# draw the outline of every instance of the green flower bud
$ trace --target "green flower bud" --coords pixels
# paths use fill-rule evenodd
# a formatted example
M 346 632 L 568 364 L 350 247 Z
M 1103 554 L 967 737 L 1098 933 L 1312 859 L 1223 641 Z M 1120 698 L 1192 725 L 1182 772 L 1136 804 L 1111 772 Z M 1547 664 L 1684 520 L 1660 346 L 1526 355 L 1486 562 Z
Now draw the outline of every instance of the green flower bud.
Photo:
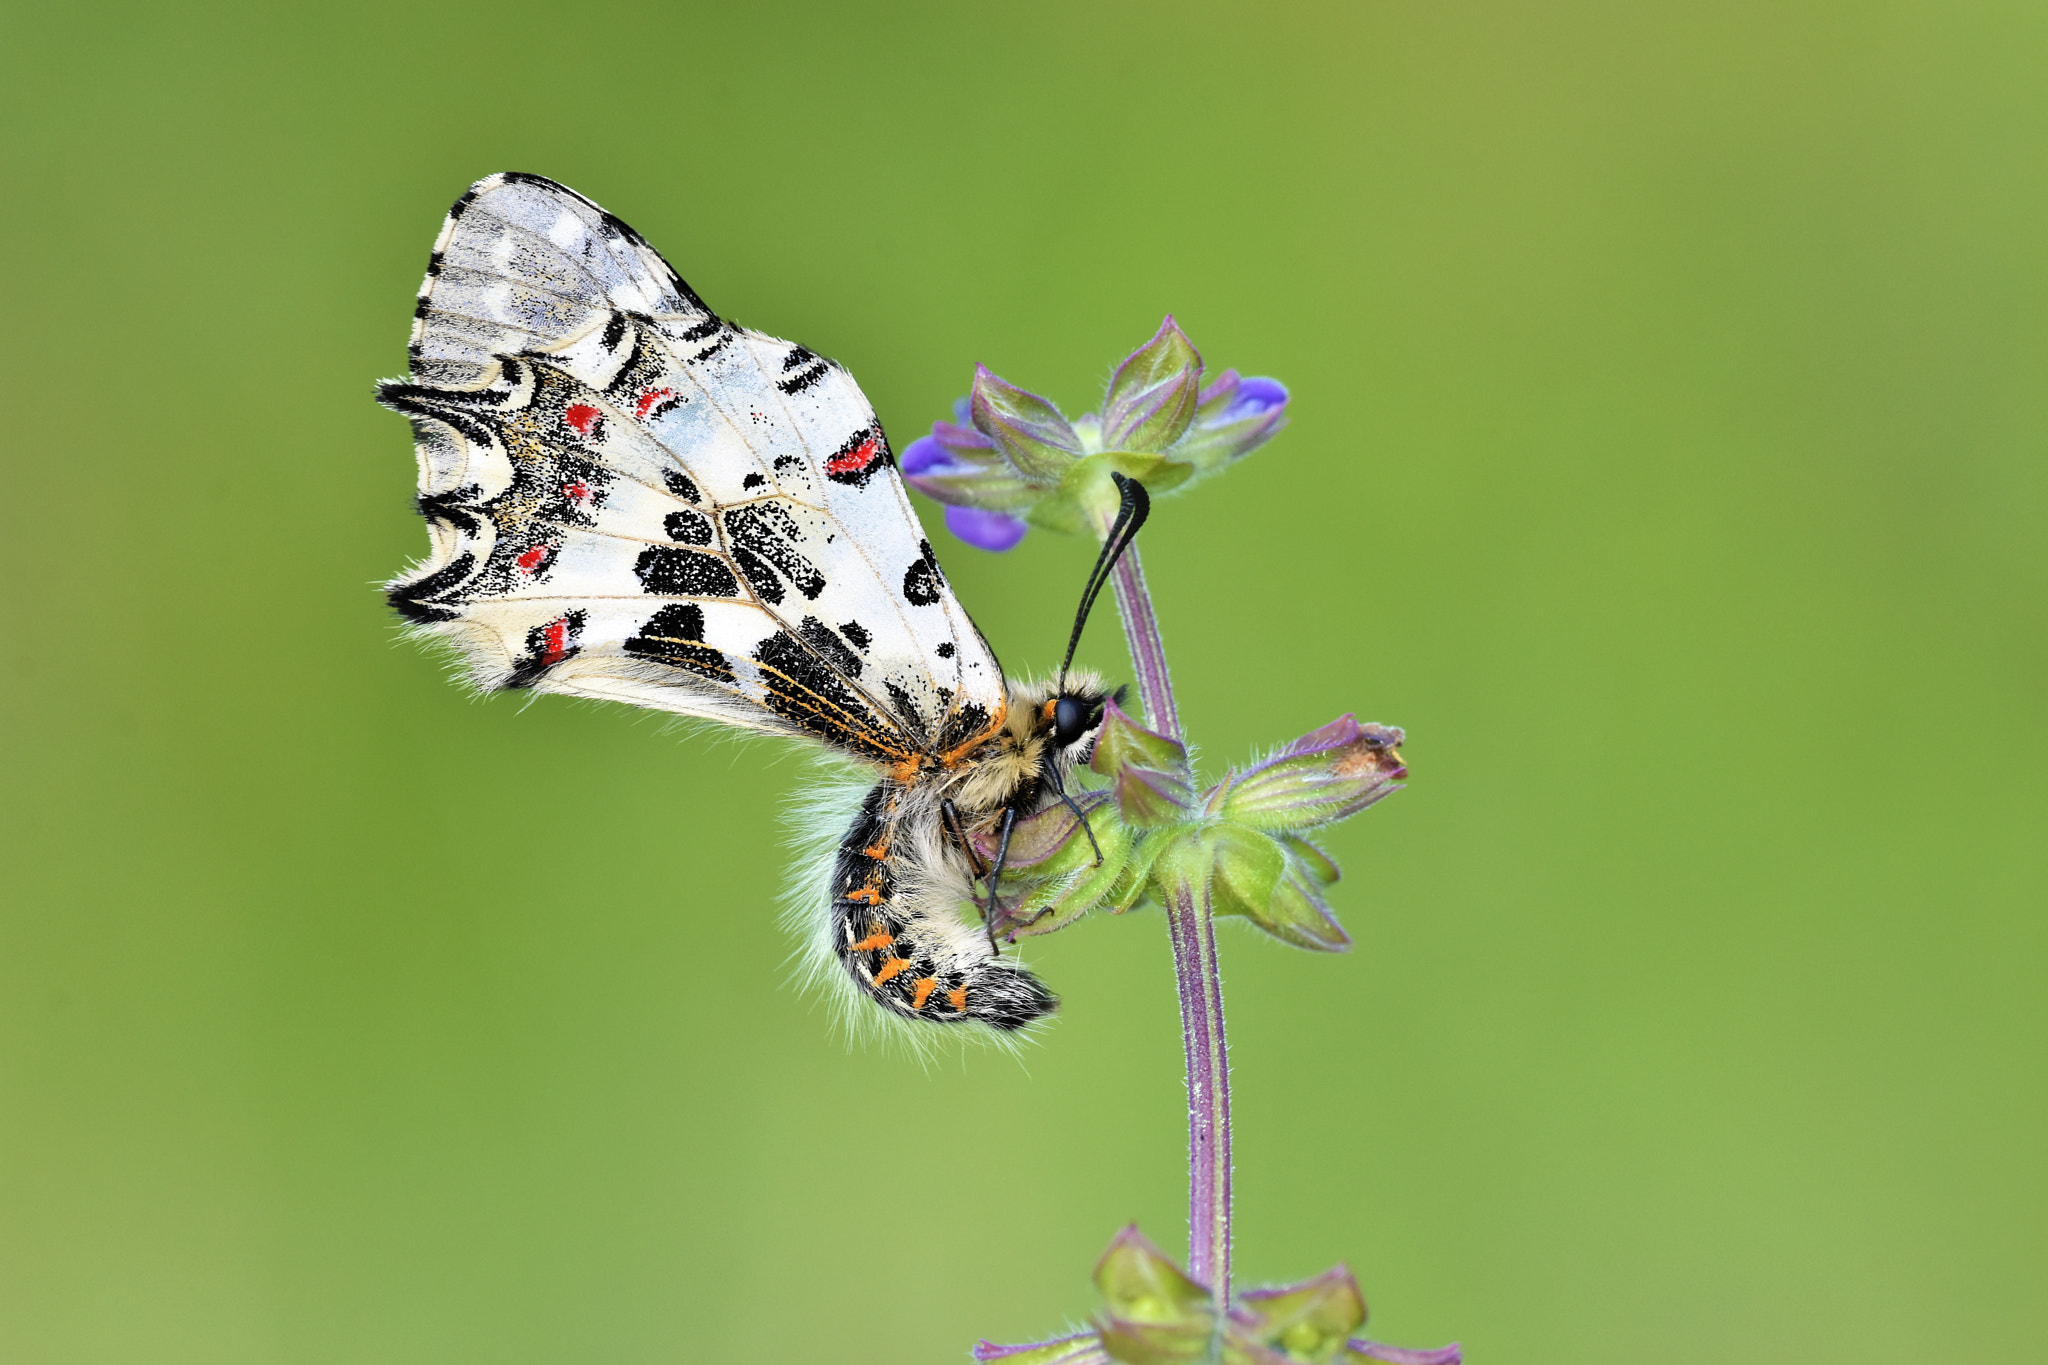
M 1267 932 L 1295 946 L 1314 951 L 1338 952 L 1347 950 L 1353 945 L 1321 894 L 1313 873 L 1306 875 L 1298 862 L 1290 857 L 1287 870 L 1276 884 L 1262 914 L 1252 914 L 1253 921 Z
M 1136 1365 L 1171 1365 L 1207 1358 L 1214 1333 L 1215 1317 L 1210 1291 L 1189 1278 L 1132 1225 L 1119 1233 L 1096 1267 L 1095 1281 L 1107 1304 L 1096 1322 L 1102 1346 L 1113 1359 Z
M 1111 1358 L 1103 1350 L 1098 1332 L 1088 1331 L 1047 1341 L 1013 1346 L 1004 1346 L 984 1340 L 976 1345 L 972 1358 L 977 1362 L 999 1362 L 1003 1365 L 1107 1365 Z
M 1083 454 L 1081 442 L 1070 424 L 1049 400 L 1007 383 L 982 366 L 978 366 L 970 397 L 972 418 L 975 428 L 994 442 L 1029 484 L 1047 487 L 1057 484 L 1069 466 Z
M 1120 769 L 1129 766 L 1184 772 L 1189 768 L 1186 750 L 1181 743 L 1144 727 L 1122 711 L 1114 700 L 1105 705 L 1104 719 L 1090 763 L 1092 770 L 1104 776 L 1114 776 Z
M 1341 871 L 1334 859 L 1319 846 L 1299 835 L 1287 833 L 1279 836 L 1281 843 L 1288 851 L 1293 861 L 1319 884 L 1332 885 L 1340 879 Z
M 1151 341 L 1131 354 L 1118 366 L 1108 386 L 1102 417 L 1102 441 L 1106 449 L 1141 452 L 1165 451 L 1189 429 L 1199 402 L 1202 358 L 1169 315 Z
M 1307 829 L 1351 816 L 1390 794 L 1408 773 L 1397 749 L 1404 737 L 1400 730 L 1372 725 L 1360 726 L 1349 714 L 1297 740 L 1246 772 L 1232 775 L 1223 786 L 1220 814 L 1254 828 L 1278 831 Z
M 1247 1291 L 1238 1297 L 1253 1322 L 1233 1321 L 1233 1334 L 1285 1352 L 1284 1360 L 1327 1363 L 1345 1349 L 1349 1336 L 1366 1322 L 1366 1306 L 1352 1273 L 1341 1265 L 1309 1281 L 1286 1287 Z
M 1265 928 L 1274 894 L 1286 871 L 1286 856 L 1279 844 L 1265 834 L 1233 824 L 1221 824 L 1207 832 L 1206 839 L 1211 858 L 1211 891 L 1214 914 L 1247 916 Z

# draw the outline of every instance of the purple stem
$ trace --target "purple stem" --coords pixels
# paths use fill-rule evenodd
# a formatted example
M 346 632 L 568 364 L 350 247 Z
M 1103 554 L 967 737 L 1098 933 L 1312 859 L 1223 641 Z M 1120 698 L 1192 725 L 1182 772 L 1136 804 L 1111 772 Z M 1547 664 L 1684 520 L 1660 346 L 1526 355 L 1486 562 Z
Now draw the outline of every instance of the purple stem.
M 1147 725 L 1167 738 L 1184 741 L 1171 688 L 1170 678 L 1156 618 L 1147 589 L 1136 544 L 1127 547 L 1113 573 L 1114 591 L 1137 677 Z M 1105 535 L 1108 528 L 1105 523 L 1098 532 Z
M 1177 890 L 1166 909 L 1182 1015 L 1189 1113 L 1190 1199 L 1188 1273 L 1193 1280 L 1209 1286 L 1219 1312 L 1227 1311 L 1230 1299 L 1231 1215 L 1231 1141 L 1228 1068 L 1221 988 L 1208 887 Z
M 1188 1273 L 1192 1279 L 1209 1287 L 1220 1315 L 1228 1311 L 1231 1289 L 1231 1148 L 1229 1082 L 1221 982 L 1207 885 L 1175 893 L 1166 908 L 1183 1023 L 1189 1115 L 1190 1195 Z M 1114 584 L 1148 726 L 1169 738 L 1183 740 L 1160 634 L 1135 545 L 1125 550 L 1114 572 Z

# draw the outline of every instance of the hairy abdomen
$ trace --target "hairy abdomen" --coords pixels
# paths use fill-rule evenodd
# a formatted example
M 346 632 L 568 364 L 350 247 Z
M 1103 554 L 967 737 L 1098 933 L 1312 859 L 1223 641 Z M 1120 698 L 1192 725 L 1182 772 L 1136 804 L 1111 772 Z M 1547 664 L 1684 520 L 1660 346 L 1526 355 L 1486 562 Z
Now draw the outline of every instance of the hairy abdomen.
M 999 959 L 983 938 L 961 933 L 961 923 L 930 903 L 933 897 L 905 895 L 915 834 L 908 821 L 931 816 L 906 814 L 903 788 L 884 780 L 869 793 L 841 843 L 834 866 L 831 886 L 832 942 L 843 967 L 864 992 L 893 1013 L 938 1023 L 978 1021 L 1000 1030 L 1013 1030 L 1054 1011 L 1058 1000 L 1028 971 Z

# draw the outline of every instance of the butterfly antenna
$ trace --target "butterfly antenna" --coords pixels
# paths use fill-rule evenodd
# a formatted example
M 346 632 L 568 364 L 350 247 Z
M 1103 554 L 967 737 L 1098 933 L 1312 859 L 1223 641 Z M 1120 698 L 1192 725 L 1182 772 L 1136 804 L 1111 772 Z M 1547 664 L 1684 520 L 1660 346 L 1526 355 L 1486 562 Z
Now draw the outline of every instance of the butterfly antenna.
M 1060 672 L 1055 696 L 1065 696 L 1065 679 L 1094 603 L 1119 558 L 1132 542 L 1149 515 L 1149 494 L 1138 480 L 1113 472 L 1111 476 L 1122 495 L 1120 507 L 1084 590 Z

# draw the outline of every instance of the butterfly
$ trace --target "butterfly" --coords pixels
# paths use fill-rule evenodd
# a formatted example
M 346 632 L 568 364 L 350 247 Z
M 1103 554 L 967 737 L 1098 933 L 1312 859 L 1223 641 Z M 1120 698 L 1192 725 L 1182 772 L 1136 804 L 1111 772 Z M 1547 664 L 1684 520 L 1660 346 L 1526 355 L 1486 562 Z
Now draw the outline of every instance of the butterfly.
M 719 318 L 636 231 L 579 194 L 535 174 L 503 173 L 480 180 L 455 202 L 435 243 L 414 314 L 407 379 L 381 383 L 378 400 L 411 420 L 418 464 L 418 508 L 429 526 L 429 554 L 387 586 L 388 601 L 417 633 L 453 646 L 474 686 L 615 701 L 814 743 L 867 769 L 872 780 L 810 900 L 808 938 L 826 972 L 899 1019 L 1017 1029 L 1055 1010 L 1058 1001 L 1038 978 L 999 952 L 1000 884 L 1016 824 L 1061 805 L 1096 839 L 1071 791 L 1100 734 L 1110 693 L 1094 676 L 1068 672 L 1089 608 L 1148 511 L 1143 487 L 1122 481 L 1123 505 L 1087 585 L 1059 677 L 1012 683 L 950 586 L 914 512 L 879 420 L 851 376 L 831 359 Z

